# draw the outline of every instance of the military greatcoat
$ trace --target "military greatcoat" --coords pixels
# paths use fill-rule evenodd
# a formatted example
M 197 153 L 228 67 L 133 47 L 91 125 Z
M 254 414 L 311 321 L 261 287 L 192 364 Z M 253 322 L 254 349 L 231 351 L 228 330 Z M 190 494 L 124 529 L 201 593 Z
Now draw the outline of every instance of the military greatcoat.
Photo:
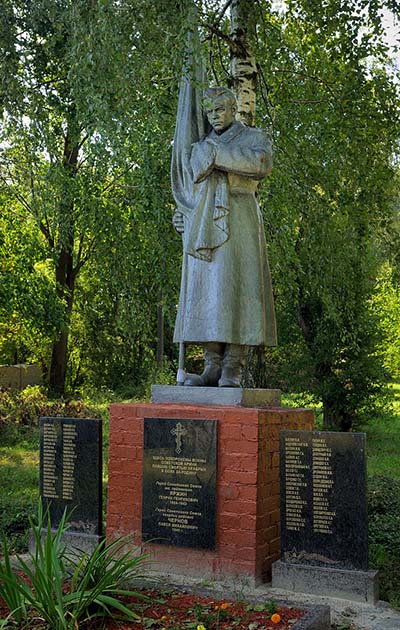
M 245 126 L 236 120 L 229 128 L 219 135 L 214 131 L 192 145 L 190 160 L 194 202 L 190 212 L 185 214 L 184 252 L 180 298 L 174 336 L 174 341 L 192 343 L 217 342 L 255 346 L 264 345 L 276 345 L 276 327 L 273 297 L 262 216 L 256 198 L 257 183 L 268 174 L 272 167 L 271 141 L 263 131 Z

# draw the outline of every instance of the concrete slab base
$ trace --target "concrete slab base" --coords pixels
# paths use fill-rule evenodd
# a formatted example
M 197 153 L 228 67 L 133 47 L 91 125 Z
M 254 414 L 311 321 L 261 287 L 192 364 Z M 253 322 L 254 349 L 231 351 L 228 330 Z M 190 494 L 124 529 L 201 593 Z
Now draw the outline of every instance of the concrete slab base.
M 173 386 L 164 385 L 152 385 L 151 392 L 151 403 L 171 403 L 201 405 L 215 405 L 238 406 L 260 408 L 279 407 L 281 403 L 281 391 L 276 389 L 260 389 L 205 387 Z
M 93 534 L 79 533 L 81 532 L 66 531 L 62 537 L 62 541 L 65 545 L 67 549 L 73 552 L 77 550 L 90 554 L 104 538 L 104 536 Z M 29 551 L 34 554 L 35 548 L 35 540 L 31 531 L 29 538 Z M 46 529 L 42 529 L 42 540 L 46 534 Z M 53 535 L 57 534 L 55 529 L 51 531 Z
M 279 560 L 272 565 L 272 587 L 300 593 L 307 593 L 315 595 L 324 595 L 359 602 L 363 602 L 375 605 L 378 601 L 378 571 L 366 571 L 348 570 L 286 562 Z

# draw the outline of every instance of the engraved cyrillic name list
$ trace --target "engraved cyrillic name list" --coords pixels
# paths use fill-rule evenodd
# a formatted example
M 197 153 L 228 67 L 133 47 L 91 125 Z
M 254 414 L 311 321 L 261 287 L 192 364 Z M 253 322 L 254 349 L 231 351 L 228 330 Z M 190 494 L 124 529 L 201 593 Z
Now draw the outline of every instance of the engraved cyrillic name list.
M 286 521 L 286 528 L 291 531 L 300 531 L 305 528 L 306 520 L 306 513 L 307 501 L 303 498 L 305 489 L 307 486 L 307 477 L 310 466 L 306 463 L 305 458 L 307 443 L 296 437 L 286 437 L 285 440 L 286 465 L 285 470 L 285 500 L 286 507 L 285 511 Z
M 189 483 L 161 480 L 157 480 L 156 484 L 160 506 L 155 509 L 159 527 L 178 532 L 183 530 L 192 531 L 198 530 L 199 526 L 196 521 L 204 516 L 198 508 L 199 499 L 198 494 L 202 486 L 196 483 Z M 152 468 L 165 475 L 193 476 L 206 471 L 206 460 L 202 458 L 193 458 L 156 455 L 152 457 Z
M 63 435 L 62 458 L 63 464 L 62 487 L 62 498 L 65 500 L 72 500 L 74 492 L 75 467 L 76 457 L 76 444 L 77 432 L 74 424 L 63 424 Z
M 368 570 L 368 544 L 367 509 L 365 475 L 365 434 L 331 432 L 283 430 L 280 437 L 281 458 L 280 463 L 281 497 L 281 552 L 284 561 L 317 564 L 326 564 L 335 568 Z
M 54 498 L 58 498 L 56 486 L 58 477 L 56 474 L 56 456 L 57 434 L 55 427 L 51 424 L 45 424 L 43 427 L 43 450 L 42 487 L 43 497 L 51 499 Z
M 312 512 L 313 518 L 313 529 L 315 533 L 333 534 L 332 526 L 333 520 L 336 515 L 336 511 L 331 509 L 329 497 L 334 483 L 332 465 L 332 450 L 327 444 L 326 439 L 318 437 L 312 440 L 312 467 L 313 473 L 312 477 L 313 483 L 313 508 Z

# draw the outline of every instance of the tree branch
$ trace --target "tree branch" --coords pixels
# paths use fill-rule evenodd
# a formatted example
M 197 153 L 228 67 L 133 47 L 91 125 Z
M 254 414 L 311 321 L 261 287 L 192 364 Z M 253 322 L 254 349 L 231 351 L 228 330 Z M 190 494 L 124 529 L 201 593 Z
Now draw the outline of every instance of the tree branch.
M 85 255 L 80 257 L 73 269 L 72 272 L 74 279 L 75 279 L 79 272 L 89 259 L 94 248 L 96 241 L 95 237 L 93 237 L 86 251 Z M 79 248 L 82 253 L 83 245 L 83 239 L 82 237 Z M 78 255 L 79 257 L 79 250 Z
M 223 54 L 221 48 L 221 42 L 219 38 L 217 38 L 217 45 L 219 54 L 219 58 L 222 69 L 226 76 L 229 77 L 231 76 L 229 71 L 227 67 L 225 66 L 223 58 Z
M 225 14 L 227 10 L 231 5 L 233 1 L 234 0 L 227 0 L 227 1 L 223 7 L 221 9 L 217 15 L 216 18 L 215 24 L 219 24 L 219 23 Z
M 19 193 L 14 189 L 15 184 L 10 173 L 9 176 L 12 182 L 12 186 L 4 176 L 0 176 L 1 179 L 7 188 L 11 192 L 11 196 L 15 198 L 29 213 L 33 217 L 35 218 L 38 224 L 39 228 L 41 232 L 48 242 L 51 247 L 54 248 L 54 241 L 49 228 L 48 223 L 47 224 L 42 221 L 34 210 L 30 203 Z M 47 223 L 47 216 L 46 221 Z
M 258 76 L 261 78 L 259 82 L 261 90 L 261 96 L 265 104 L 268 115 L 271 122 L 272 126 L 274 125 L 275 117 L 275 108 L 269 96 L 269 87 L 263 70 L 261 64 L 257 63 Z
M 281 69 L 277 69 L 274 71 L 278 74 L 290 74 L 299 75 L 305 79 L 314 81 L 324 85 L 334 98 L 337 99 L 339 98 L 332 88 L 330 83 L 314 75 L 311 75 L 304 71 L 289 70 Z M 332 85 L 334 84 L 332 81 Z
M 11 174 L 8 168 L 7 167 L 8 173 L 8 175 L 11 181 L 11 185 L 7 180 L 7 178 L 2 175 L 0 176 L 2 180 L 6 186 L 11 192 L 12 196 L 16 198 L 25 208 L 29 213 L 33 215 L 34 214 L 31 206 L 27 200 L 14 189 L 15 185 L 15 183 Z
M 210 35 L 209 35 L 202 40 L 206 41 L 211 39 L 213 35 L 217 36 L 220 39 L 226 41 L 230 49 L 233 53 L 242 55 L 247 54 L 246 50 L 242 47 L 231 37 L 222 31 L 217 27 L 213 24 L 208 23 L 204 21 L 203 26 L 210 31 Z
M 78 148 L 78 153 L 82 147 L 89 137 L 89 134 L 85 134 L 80 142 L 79 141 Z
M 137 164 L 133 163 L 124 171 L 117 177 L 116 177 L 106 186 L 102 189 L 101 194 L 103 194 L 111 188 L 122 178 L 130 171 L 134 168 L 136 168 Z

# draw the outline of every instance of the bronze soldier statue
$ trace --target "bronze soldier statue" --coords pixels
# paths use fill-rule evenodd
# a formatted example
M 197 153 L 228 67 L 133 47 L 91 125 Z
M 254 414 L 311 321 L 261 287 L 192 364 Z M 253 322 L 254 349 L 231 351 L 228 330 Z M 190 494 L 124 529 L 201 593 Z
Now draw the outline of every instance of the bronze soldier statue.
M 270 173 L 272 166 L 271 139 L 260 129 L 247 127 L 235 118 L 237 107 L 235 95 L 226 87 L 214 87 L 204 91 L 203 108 L 211 129 L 190 146 L 187 140 L 178 177 L 176 160 L 172 170 L 173 189 L 177 206 L 173 221 L 175 229 L 182 234 L 184 253 L 180 297 L 174 335 L 174 342 L 203 345 L 205 366 L 202 375 L 185 374 L 183 385 L 201 386 L 240 387 L 241 373 L 249 346 L 276 345 L 276 327 L 273 297 L 262 215 L 256 197 L 258 182 Z

